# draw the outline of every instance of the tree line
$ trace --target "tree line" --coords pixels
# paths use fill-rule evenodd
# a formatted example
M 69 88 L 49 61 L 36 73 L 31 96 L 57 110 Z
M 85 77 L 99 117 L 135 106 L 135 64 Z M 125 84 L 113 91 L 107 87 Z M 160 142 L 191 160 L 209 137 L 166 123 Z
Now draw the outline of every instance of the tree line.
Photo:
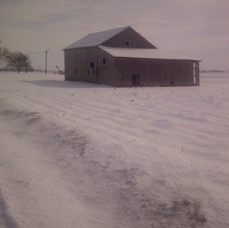
M 16 68 L 18 73 L 24 68 L 27 74 L 29 68 L 31 67 L 31 61 L 29 56 L 20 52 L 10 52 L 7 48 L 3 47 L 0 47 L 0 61 L 6 63 L 8 67 L 9 66 L 14 67 Z

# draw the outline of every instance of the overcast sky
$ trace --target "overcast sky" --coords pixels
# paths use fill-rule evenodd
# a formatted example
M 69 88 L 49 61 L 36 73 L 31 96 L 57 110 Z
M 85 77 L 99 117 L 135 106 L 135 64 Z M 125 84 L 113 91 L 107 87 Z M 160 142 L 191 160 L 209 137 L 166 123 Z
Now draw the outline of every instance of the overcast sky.
M 45 49 L 51 49 L 48 53 L 48 66 L 49 70 L 54 70 L 56 65 L 63 69 L 64 65 L 64 54 L 62 49 L 81 38 L 89 33 L 96 32 L 129 25 L 146 38 L 157 47 L 193 58 L 202 60 L 201 69 L 218 69 L 229 70 L 229 0 L 0 0 L 0 39 L 2 42 L 0 45 L 8 48 L 12 51 L 20 51 L 26 53 L 36 53 L 30 55 L 33 67 L 44 69 L 45 61 Z

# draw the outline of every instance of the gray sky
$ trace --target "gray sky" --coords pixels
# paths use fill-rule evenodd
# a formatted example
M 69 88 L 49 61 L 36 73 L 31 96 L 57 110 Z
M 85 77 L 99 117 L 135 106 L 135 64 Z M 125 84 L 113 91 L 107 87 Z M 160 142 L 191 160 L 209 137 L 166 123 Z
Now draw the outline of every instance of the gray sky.
M 89 33 L 130 25 L 138 32 L 148 39 L 151 43 L 160 48 L 190 57 L 203 60 L 201 64 L 201 69 L 218 69 L 229 70 L 229 0 L 0 0 L 0 35 L 1 45 L 10 49 L 10 51 L 20 51 L 26 53 L 43 52 L 30 55 L 33 67 L 44 69 L 45 61 L 45 50 L 50 49 L 48 56 L 48 68 L 52 71 L 56 65 L 63 69 L 64 65 L 64 54 L 62 49 L 81 38 Z

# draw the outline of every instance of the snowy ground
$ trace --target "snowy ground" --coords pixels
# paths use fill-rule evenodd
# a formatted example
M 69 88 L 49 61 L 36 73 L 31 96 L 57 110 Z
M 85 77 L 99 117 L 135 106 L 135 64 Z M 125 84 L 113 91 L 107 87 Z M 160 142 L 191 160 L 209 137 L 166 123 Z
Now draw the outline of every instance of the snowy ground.
M 57 227 L 108 228 L 189 227 L 229 227 L 229 74 L 202 74 L 200 87 L 132 88 L 113 88 L 107 86 L 76 82 L 65 82 L 63 76 L 50 74 L 46 76 L 36 73 L 22 74 L 0 72 L 0 227 Z

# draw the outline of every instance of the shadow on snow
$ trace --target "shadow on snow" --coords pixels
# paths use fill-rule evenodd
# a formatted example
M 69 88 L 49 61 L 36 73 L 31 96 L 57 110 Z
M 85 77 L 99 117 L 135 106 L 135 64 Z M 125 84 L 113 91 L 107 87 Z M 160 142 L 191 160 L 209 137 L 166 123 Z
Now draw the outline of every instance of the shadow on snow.
M 37 86 L 47 87 L 64 88 L 109 88 L 111 87 L 107 85 L 103 85 L 97 84 L 84 82 L 74 81 L 68 81 L 50 80 L 45 80 L 27 81 L 23 80 L 20 82 L 23 82 L 33 84 Z

